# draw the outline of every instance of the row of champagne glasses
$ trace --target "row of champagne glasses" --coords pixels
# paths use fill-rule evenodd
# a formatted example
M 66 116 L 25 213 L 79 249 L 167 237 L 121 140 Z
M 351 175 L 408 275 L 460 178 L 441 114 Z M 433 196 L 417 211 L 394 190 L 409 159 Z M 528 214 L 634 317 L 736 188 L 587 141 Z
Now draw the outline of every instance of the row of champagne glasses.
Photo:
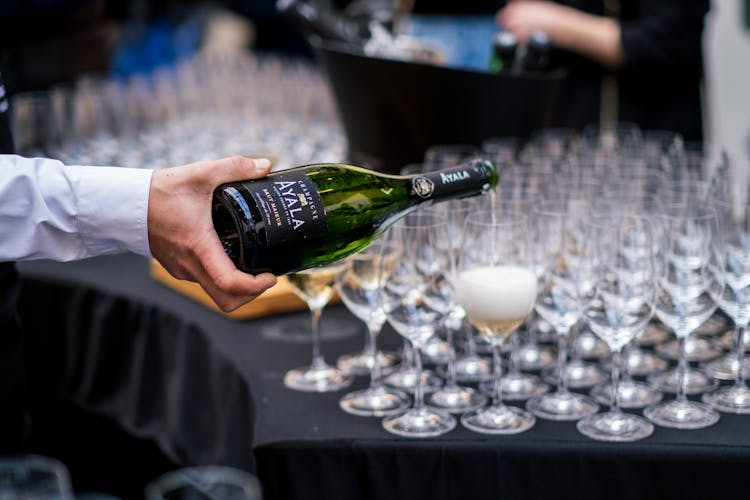
M 155 70 L 151 73 L 117 77 L 90 75 L 40 91 L 20 93 L 12 96 L 10 106 L 11 125 L 17 153 L 27 156 L 44 156 L 59 159 L 71 165 L 111 165 L 140 168 L 156 168 L 237 154 L 272 157 L 276 169 L 316 162 L 336 162 L 345 157 L 346 143 L 329 88 L 318 69 L 308 62 L 250 52 L 223 57 L 201 54 Z
M 705 182 L 701 185 L 700 176 L 692 177 L 687 175 L 687 180 L 674 181 L 674 177 L 680 177 L 679 174 L 637 164 L 628 166 L 632 171 L 626 170 L 624 161 L 617 165 L 610 174 L 613 180 L 608 184 L 584 181 L 585 176 L 579 176 L 576 182 L 562 183 L 566 187 L 540 196 L 542 183 L 534 180 L 533 170 L 543 170 L 546 175 L 554 175 L 556 180 L 560 180 L 565 173 L 571 173 L 566 163 L 554 165 L 544 162 L 540 162 L 526 165 L 526 169 L 511 167 L 508 171 L 514 170 L 513 175 L 518 174 L 522 178 L 522 182 L 515 182 L 512 176 L 503 178 L 501 184 L 504 188 L 508 183 L 514 187 L 509 191 L 503 190 L 500 195 L 504 202 L 494 204 L 498 206 L 503 205 L 503 210 L 493 209 L 491 213 L 506 211 L 511 211 L 513 207 L 513 202 L 524 198 L 524 195 L 534 195 L 525 197 L 533 199 L 531 205 L 522 206 L 517 203 L 515 207 L 526 213 L 534 212 L 536 216 L 532 217 L 531 234 L 536 234 L 539 226 L 537 219 L 541 207 L 553 204 L 561 198 L 565 201 L 566 207 L 564 217 L 568 217 L 568 207 L 578 207 L 571 212 L 585 214 L 597 213 L 605 208 L 614 213 L 622 210 L 614 210 L 612 206 L 628 207 L 632 214 L 645 214 L 652 215 L 657 213 L 654 200 L 658 200 L 662 211 L 667 205 L 689 201 L 693 201 L 700 205 L 705 205 L 711 200 L 717 200 L 717 193 L 727 193 L 723 190 L 710 190 L 711 183 L 707 188 Z M 661 330 L 653 328 L 654 324 L 650 324 L 622 347 L 628 355 L 622 364 L 626 373 L 625 383 L 640 384 L 651 390 L 652 401 L 637 403 L 622 397 L 635 392 L 631 389 L 635 386 L 630 385 L 629 392 L 621 393 L 620 389 L 613 391 L 612 384 L 606 384 L 598 387 L 598 392 L 592 390 L 592 395 L 599 402 L 604 404 L 615 399 L 622 400 L 625 407 L 640 407 L 650 404 L 649 411 L 657 406 L 652 405 L 663 396 L 651 386 L 635 381 L 626 375 L 632 364 L 630 360 L 641 356 L 629 356 L 633 352 L 639 353 L 638 344 L 649 345 L 660 341 L 655 339 L 661 335 Z M 586 248 L 583 244 L 587 239 L 580 236 L 587 231 L 586 226 L 591 225 L 589 221 L 578 221 L 572 223 L 568 222 L 564 223 L 565 228 L 581 228 L 576 235 L 576 231 L 564 237 L 574 244 L 565 246 L 565 251 L 569 253 L 562 261 L 566 262 L 570 260 L 573 272 L 575 272 L 575 265 L 581 261 L 580 253 Z M 672 387 L 666 384 L 661 388 L 665 390 L 678 393 L 676 400 L 671 406 L 675 407 L 684 397 L 678 394 L 690 386 L 679 381 L 687 379 L 684 375 L 686 372 L 685 354 L 684 349 L 676 354 L 683 359 L 675 373 L 677 376 L 670 375 Z M 450 316 L 447 312 L 449 308 L 445 306 L 434 312 L 432 334 L 421 346 L 423 351 L 429 340 L 435 338 L 435 332 L 444 327 L 450 322 Z M 666 238 L 663 228 L 667 225 L 663 221 L 653 226 L 660 229 L 652 239 L 660 243 L 653 245 L 655 249 L 660 248 Z M 609 197 L 615 199 L 615 203 L 611 203 L 609 207 L 600 200 L 596 209 L 590 208 L 593 201 L 592 194 L 599 192 L 601 198 Z M 583 324 L 590 327 L 586 322 L 580 320 L 586 319 L 586 309 L 583 304 L 579 304 L 577 314 L 578 320 L 573 323 L 573 327 L 579 327 Z M 699 296 L 703 298 L 720 296 L 709 286 Z M 429 294 L 423 294 L 422 303 L 429 307 L 430 301 L 434 302 Z M 737 361 L 744 358 L 741 350 L 738 358 L 736 350 L 733 357 L 735 364 L 743 365 Z M 634 371 L 635 376 L 653 372 L 658 372 L 659 368 L 648 371 Z M 642 196 L 630 196 L 627 191 L 636 192 L 644 192 Z M 684 276 L 689 270 L 681 269 L 675 276 Z M 686 426 L 680 423 L 669 422 L 663 425 Z M 691 309 L 685 304 L 681 304 L 678 310 Z M 695 425 L 699 426 L 708 425 L 704 423 L 688 423 L 687 426 Z M 659 253 L 657 261 L 663 261 L 664 253 Z M 537 277 L 547 276 L 541 273 L 536 266 Z M 628 440 L 627 436 L 618 436 L 616 440 Z M 681 237 L 682 245 L 691 238 Z M 740 380 L 736 386 L 744 388 L 744 383 Z M 529 206 L 538 206 L 537 210 L 529 210 Z M 578 420 L 583 416 L 565 417 Z M 709 269 L 716 269 L 720 266 L 714 265 Z M 735 372 L 741 379 L 742 374 L 741 372 Z M 653 359 L 665 363 L 661 359 L 654 357 Z M 563 234 L 558 234 L 556 238 L 561 239 Z M 562 391 L 558 388 L 558 392 L 566 392 L 564 386 Z M 659 311 L 656 307 L 657 317 L 660 317 Z M 703 397 L 709 401 L 709 394 Z M 526 407 L 533 408 L 532 402 Z M 623 187 L 618 189 L 614 187 L 619 185 Z M 694 285 L 693 293 L 698 289 Z M 710 311 L 710 299 L 707 303 Z M 538 300 L 536 309 L 540 309 Z M 722 251 L 714 254 L 722 255 Z M 550 200 L 544 201 L 546 198 L 553 198 Z M 725 260 L 731 263 L 731 258 Z M 684 373 L 681 379 L 679 373 Z M 536 188 L 525 189 L 531 186 Z M 607 195 L 601 196 L 604 191 Z M 741 395 L 746 394 L 740 390 Z M 714 242 L 714 237 L 709 239 Z M 721 173 L 721 167 L 717 171 Z M 689 228 L 693 224 L 687 224 Z M 439 278 L 434 282 L 440 282 Z M 598 408 L 594 405 L 594 411 Z M 454 300 L 457 305 L 461 304 Z M 687 340 L 683 343 L 688 345 Z M 558 287 L 559 290 L 565 287 Z M 465 236 L 460 236 L 465 240 Z M 662 320 L 662 324 L 667 322 Z M 491 340 L 486 343 L 491 344 Z M 450 367 L 447 372 L 451 372 Z M 663 406 L 671 403 L 667 402 Z M 655 377 L 652 382 L 656 381 Z M 555 234 L 554 230 L 551 234 Z M 459 259 L 463 251 L 459 255 Z M 502 383 L 498 386 L 502 387 Z M 735 407 L 734 411 L 738 411 Z

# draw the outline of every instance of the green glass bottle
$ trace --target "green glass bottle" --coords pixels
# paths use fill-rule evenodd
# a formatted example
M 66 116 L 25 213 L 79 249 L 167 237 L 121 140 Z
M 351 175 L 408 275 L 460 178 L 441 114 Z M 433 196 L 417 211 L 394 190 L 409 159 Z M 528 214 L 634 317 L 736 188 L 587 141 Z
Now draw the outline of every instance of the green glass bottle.
M 391 224 L 419 206 L 442 200 L 479 195 L 493 189 L 498 181 L 498 172 L 490 162 L 475 160 L 458 167 L 441 171 L 409 176 L 389 175 L 354 166 L 341 164 L 315 164 L 273 173 L 262 179 L 224 184 L 215 190 L 212 211 L 214 226 L 227 254 L 239 269 L 253 274 L 268 271 L 278 275 L 329 264 L 364 249 Z

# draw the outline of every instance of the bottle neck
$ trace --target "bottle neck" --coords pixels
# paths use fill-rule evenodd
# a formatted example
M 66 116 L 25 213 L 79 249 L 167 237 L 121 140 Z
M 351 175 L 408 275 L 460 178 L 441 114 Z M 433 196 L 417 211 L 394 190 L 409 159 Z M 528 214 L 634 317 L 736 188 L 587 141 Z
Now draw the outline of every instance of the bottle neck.
M 486 161 L 475 161 L 458 167 L 435 172 L 428 172 L 410 177 L 408 181 L 410 185 L 409 195 L 419 201 L 440 201 L 450 199 L 468 197 L 482 194 L 494 188 L 497 183 L 498 176 L 494 166 Z

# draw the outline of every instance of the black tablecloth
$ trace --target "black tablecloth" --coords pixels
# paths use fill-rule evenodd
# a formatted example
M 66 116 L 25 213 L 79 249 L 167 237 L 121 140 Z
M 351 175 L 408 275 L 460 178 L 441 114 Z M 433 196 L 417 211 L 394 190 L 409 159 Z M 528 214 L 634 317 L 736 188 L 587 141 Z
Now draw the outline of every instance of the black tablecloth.
M 86 449 L 89 440 L 99 440 L 91 457 L 77 456 L 77 471 L 97 470 L 130 439 L 155 445 L 134 447 L 144 456 L 133 456 L 110 477 L 146 480 L 138 466 L 155 463 L 145 453 L 162 453 L 161 467 L 215 463 L 228 464 L 255 472 L 264 486 L 266 499 L 345 499 L 636 498 L 712 498 L 737 493 L 744 483 L 743 473 L 750 463 L 750 417 L 723 414 L 719 423 L 709 429 L 686 431 L 657 428 L 650 438 L 635 443 L 611 444 L 592 441 L 578 434 L 574 424 L 539 420 L 532 430 L 521 435 L 497 437 L 478 435 L 460 427 L 441 438 L 418 440 L 398 438 L 383 431 L 379 419 L 350 416 L 338 408 L 337 399 L 349 390 L 367 386 L 363 376 L 350 389 L 330 394 L 302 393 L 285 389 L 281 381 L 285 371 L 310 362 L 309 315 L 306 311 L 245 321 L 232 321 L 151 280 L 146 260 L 128 254 L 71 263 L 30 262 L 19 266 L 23 280 L 21 315 L 27 338 L 33 415 L 38 442 L 51 453 L 64 454 L 61 446 Z M 326 310 L 322 321 L 325 357 L 329 360 L 362 347 L 365 327 L 339 304 Z M 120 433 L 109 441 L 90 428 L 59 419 L 61 406 L 110 424 Z M 386 345 L 395 348 L 401 343 L 391 330 L 380 337 Z

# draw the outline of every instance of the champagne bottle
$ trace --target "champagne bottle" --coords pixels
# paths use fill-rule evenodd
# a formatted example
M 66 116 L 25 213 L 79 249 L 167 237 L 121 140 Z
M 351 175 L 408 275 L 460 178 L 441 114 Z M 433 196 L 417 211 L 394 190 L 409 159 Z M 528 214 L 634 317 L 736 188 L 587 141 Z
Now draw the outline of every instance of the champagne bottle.
M 528 72 L 539 72 L 548 70 L 550 66 L 550 50 L 551 48 L 549 36 L 544 32 L 540 31 L 535 31 L 530 34 L 529 40 L 526 45 L 526 50 L 521 63 L 523 71 Z
M 420 206 L 443 200 L 479 195 L 496 187 L 499 173 L 490 162 L 474 160 L 456 168 L 409 176 L 389 175 L 354 166 L 341 164 L 313 164 L 270 174 L 267 178 L 223 184 L 214 192 L 212 213 L 214 226 L 227 254 L 239 269 L 253 274 L 268 271 L 278 275 L 329 264 L 364 249 L 393 222 Z
M 518 41 L 514 35 L 507 31 L 500 31 L 493 38 L 493 53 L 490 62 L 490 71 L 496 73 L 503 71 L 511 71 L 514 66 L 518 45 Z

